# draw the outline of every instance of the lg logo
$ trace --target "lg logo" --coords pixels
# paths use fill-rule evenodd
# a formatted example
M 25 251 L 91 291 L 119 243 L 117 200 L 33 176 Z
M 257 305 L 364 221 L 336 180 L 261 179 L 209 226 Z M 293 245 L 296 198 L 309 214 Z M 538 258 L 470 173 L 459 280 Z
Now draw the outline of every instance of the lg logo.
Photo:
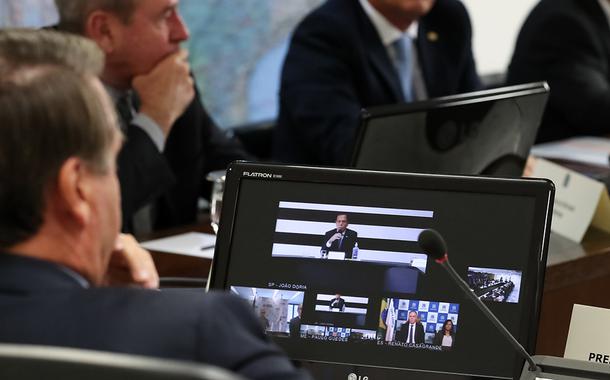
M 361 376 L 357 375 L 354 373 L 350 373 L 348 376 L 348 380 L 369 380 L 368 376 Z

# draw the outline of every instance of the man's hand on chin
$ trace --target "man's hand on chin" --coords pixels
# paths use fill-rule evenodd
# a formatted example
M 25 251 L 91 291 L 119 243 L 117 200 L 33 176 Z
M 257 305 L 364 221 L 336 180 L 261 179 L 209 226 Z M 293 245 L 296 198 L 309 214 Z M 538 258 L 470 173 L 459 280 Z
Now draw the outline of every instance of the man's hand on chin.
M 134 286 L 153 289 L 159 288 L 159 277 L 155 265 L 149 252 L 140 247 L 138 243 L 133 236 L 125 234 L 120 234 L 117 238 L 115 249 L 112 254 L 104 282 L 105 286 Z

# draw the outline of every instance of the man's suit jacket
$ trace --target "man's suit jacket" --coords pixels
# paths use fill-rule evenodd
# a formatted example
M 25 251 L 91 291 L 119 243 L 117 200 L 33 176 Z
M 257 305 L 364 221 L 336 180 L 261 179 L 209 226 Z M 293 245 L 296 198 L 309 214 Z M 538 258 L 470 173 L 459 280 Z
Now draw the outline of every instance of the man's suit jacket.
M 345 307 L 345 300 L 342 298 L 333 298 L 330 302 L 329 308 L 332 312 L 332 309 L 337 309 L 340 311 L 344 311 Z
M 421 322 L 416 322 L 415 325 L 414 338 L 416 344 L 424 343 L 425 339 L 425 333 L 423 325 Z M 400 342 L 406 343 L 408 337 L 409 323 L 407 322 L 402 325 L 400 330 L 396 334 L 396 340 Z
M 346 229 L 340 246 L 339 247 L 340 241 L 336 240 L 332 242 L 330 247 L 327 247 L 326 244 L 333 235 L 337 233 L 337 229 L 336 228 L 326 232 L 322 244 L 321 249 L 329 251 L 340 251 L 345 252 L 345 258 L 352 258 L 352 250 L 357 240 L 357 232 L 353 230 Z
M 361 108 L 403 102 L 404 100 L 399 77 L 376 30 L 357 0 L 329 0 L 306 17 L 296 28 L 283 66 L 280 93 L 280 108 L 278 124 L 275 132 L 274 155 L 279 161 L 317 164 L 347 164 L 353 146 Z M 419 21 L 417 47 L 428 95 L 433 97 L 471 91 L 480 87 L 471 48 L 471 25 L 466 11 L 462 3 L 456 0 L 437 0 L 432 10 Z
M 296 338 L 300 337 L 300 334 L 301 318 L 299 316 L 292 318 L 289 322 L 289 331 L 290 337 Z
M 0 342 L 50 345 L 109 351 L 209 363 L 228 369 L 254 379 L 309 378 L 295 370 L 283 353 L 266 338 L 258 321 L 247 304 L 241 300 L 225 294 L 188 291 L 157 291 L 123 288 L 84 288 L 61 267 L 49 262 L 7 254 L 0 253 Z
M 152 202 L 156 205 L 153 227 L 156 229 L 194 223 L 196 221 L 197 201 L 200 196 L 208 198 L 210 189 L 205 178 L 208 172 L 226 168 L 228 164 L 234 160 L 250 157 L 236 140 L 227 137 L 217 127 L 204 108 L 197 92 L 195 98 L 180 118 L 176 121 L 167 138 L 164 151 L 160 152 L 151 139 L 142 129 L 134 125 L 127 126 L 126 141 L 118 157 L 118 172 L 121 188 L 123 219 L 123 231 L 132 232 L 133 214 L 142 207 Z
M 510 84 L 544 80 L 549 82 L 550 94 L 543 120 L 539 130 L 537 141 L 541 142 L 561 139 L 578 135 L 610 135 L 610 29 L 607 17 L 596 0 L 542 0 L 533 10 L 526 20 L 520 32 L 508 74 L 508 80 Z

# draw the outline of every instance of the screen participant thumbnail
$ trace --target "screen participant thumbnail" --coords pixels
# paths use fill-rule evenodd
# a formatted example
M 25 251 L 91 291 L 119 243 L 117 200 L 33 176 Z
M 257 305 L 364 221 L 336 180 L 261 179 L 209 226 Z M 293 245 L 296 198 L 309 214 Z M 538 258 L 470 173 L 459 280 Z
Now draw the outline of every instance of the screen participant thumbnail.
M 459 304 L 453 303 L 433 301 L 390 298 L 382 299 L 378 334 L 377 335 L 378 340 L 392 346 L 398 346 L 424 348 L 435 350 L 448 350 L 452 348 L 455 342 L 455 334 L 457 330 L 459 308 Z
M 317 294 L 316 301 L 315 310 L 325 312 L 329 311 L 334 312 L 349 313 L 366 315 L 369 301 L 367 297 L 343 296 L 337 293 L 333 295 L 329 294 Z
M 521 279 L 522 275 L 521 271 L 504 269 L 468 267 L 468 284 L 473 291 L 481 300 L 497 302 L 518 303 L 519 301 Z
M 300 331 L 300 312 L 304 297 L 304 292 L 273 289 L 235 286 L 231 286 L 231 291 L 241 297 L 249 301 L 266 332 L 278 336 L 289 336 L 291 331 Z
M 278 214 L 272 251 L 272 257 L 328 259 L 369 262 L 383 264 L 401 264 L 418 268 L 421 272 L 425 272 L 427 259 L 417 244 L 417 237 L 422 230 L 432 226 L 434 214 L 433 210 L 405 209 L 286 201 L 280 201 L 278 205 Z
M 335 294 L 316 294 L 315 303 L 312 308 L 309 321 L 315 324 L 330 326 L 348 327 L 352 328 L 361 327 L 365 325 L 370 300 L 366 297 L 362 297 L 351 295 L 345 295 L 335 292 Z M 310 309 L 313 305 L 309 304 Z
M 301 325 L 301 338 L 319 340 L 338 342 L 365 342 L 374 343 L 376 340 L 376 331 L 372 330 L 357 329 L 346 327 L 311 325 Z

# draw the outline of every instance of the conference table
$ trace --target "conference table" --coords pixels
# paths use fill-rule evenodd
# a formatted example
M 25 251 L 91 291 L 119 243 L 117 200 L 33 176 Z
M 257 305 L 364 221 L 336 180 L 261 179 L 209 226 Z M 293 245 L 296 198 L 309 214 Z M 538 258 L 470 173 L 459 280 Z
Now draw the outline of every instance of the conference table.
M 575 243 L 555 234 L 551 235 L 538 332 L 536 354 L 558 356 L 563 357 L 573 304 L 577 303 L 582 304 L 610 308 L 610 234 L 591 228 L 586 234 L 581 244 Z M 151 252 L 161 277 L 170 279 L 178 277 L 187 278 L 186 284 L 193 284 L 188 279 L 206 279 L 212 263 L 210 259 L 157 252 Z M 169 236 L 189 231 L 213 233 L 208 222 L 204 220 L 199 224 L 155 233 L 139 240 Z
M 569 327 L 573 304 L 580 304 L 610 308 L 610 234 L 590 227 L 580 245 L 556 234 L 552 234 L 549 248 L 537 342 L 536 353 L 542 355 L 563 356 Z M 605 325 L 597 328 L 604 329 Z

